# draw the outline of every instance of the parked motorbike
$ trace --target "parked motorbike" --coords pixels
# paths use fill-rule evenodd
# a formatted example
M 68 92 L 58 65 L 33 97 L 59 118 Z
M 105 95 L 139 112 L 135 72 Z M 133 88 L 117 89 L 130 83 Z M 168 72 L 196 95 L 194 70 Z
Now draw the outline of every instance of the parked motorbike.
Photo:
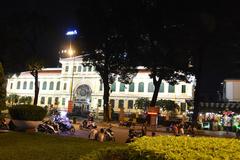
M 96 123 L 94 121 L 90 120 L 86 121 L 88 120 L 84 120 L 80 125 L 79 128 L 81 129 L 85 128 L 83 129 L 90 129 L 94 127 L 95 125 L 96 127 Z
M 59 133 L 58 125 L 53 122 L 49 121 L 43 121 L 43 123 L 42 123 L 38 126 L 37 131 L 40 132 L 50 134 L 55 134 Z
M 135 139 L 143 136 L 144 135 L 143 131 L 138 132 L 133 129 L 129 129 L 128 140 L 127 138 L 126 143 L 130 143 L 135 141 Z
M 115 143 L 115 138 L 113 130 L 109 127 L 110 128 L 104 129 L 105 133 L 104 131 L 105 136 L 105 140 L 108 141 L 114 141 Z
M 7 124 L 5 119 L 4 118 L 0 120 L 0 129 L 3 130 L 8 130 L 9 128 Z
M 75 129 L 73 125 L 72 124 L 69 119 L 64 119 L 60 117 L 56 117 L 54 120 L 54 122 L 58 124 L 59 126 L 59 130 L 62 132 L 71 132 L 69 133 L 73 134 L 75 133 Z
M 132 121 L 120 121 L 119 126 L 122 126 L 131 127 L 132 123 Z

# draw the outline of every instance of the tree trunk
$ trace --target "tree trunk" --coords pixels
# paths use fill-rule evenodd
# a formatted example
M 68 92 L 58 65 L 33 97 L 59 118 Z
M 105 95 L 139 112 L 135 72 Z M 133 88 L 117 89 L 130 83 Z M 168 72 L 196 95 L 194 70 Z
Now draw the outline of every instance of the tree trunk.
M 109 92 L 110 88 L 109 86 L 108 79 L 104 79 L 106 80 L 103 80 L 104 86 L 104 93 L 103 97 L 104 101 L 104 107 L 103 105 L 104 109 L 104 121 L 108 122 L 110 120 L 109 115 L 109 96 L 110 96 Z
M 155 88 L 154 91 L 150 105 L 151 107 L 155 107 L 156 105 L 156 103 L 159 91 L 161 85 L 162 79 L 156 80 L 156 76 L 154 76 L 153 79 L 153 83 Z
M 35 77 L 34 75 L 35 81 L 35 92 L 34 101 L 34 105 L 37 105 L 38 99 L 39 90 L 38 81 L 38 72 L 36 69 L 35 73 Z
M 192 121 L 195 126 L 197 125 L 198 113 L 199 115 L 200 107 L 200 95 L 201 81 L 202 65 L 203 61 L 204 49 L 205 45 L 203 41 L 203 44 L 201 48 L 199 50 L 198 55 L 195 55 L 196 67 L 195 73 L 196 83 L 194 94 L 194 109 L 192 117 Z

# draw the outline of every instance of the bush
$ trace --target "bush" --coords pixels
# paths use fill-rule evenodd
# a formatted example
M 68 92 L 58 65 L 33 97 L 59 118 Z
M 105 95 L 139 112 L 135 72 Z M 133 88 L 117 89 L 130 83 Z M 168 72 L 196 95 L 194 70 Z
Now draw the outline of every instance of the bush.
M 177 160 L 208 159 L 240 159 L 240 141 L 236 139 L 222 138 L 198 137 L 187 137 L 183 136 L 179 137 L 171 136 L 158 136 L 156 137 L 143 137 L 138 139 L 134 142 L 129 144 L 128 147 L 116 148 L 102 150 L 96 153 L 92 154 L 91 160 L 97 160 L 104 159 L 113 160 L 114 158 L 117 160 L 147 160 L 145 159 L 152 160 L 160 160 L 158 159 L 167 160 Z M 85 157 L 81 157 L 84 159 L 90 159 L 90 155 Z
M 9 112 L 11 119 L 20 120 L 26 120 L 35 121 L 39 121 L 43 120 L 43 119 L 46 115 L 47 114 L 47 110 L 42 107 L 38 106 L 30 105 L 16 105 L 14 106 L 9 108 Z

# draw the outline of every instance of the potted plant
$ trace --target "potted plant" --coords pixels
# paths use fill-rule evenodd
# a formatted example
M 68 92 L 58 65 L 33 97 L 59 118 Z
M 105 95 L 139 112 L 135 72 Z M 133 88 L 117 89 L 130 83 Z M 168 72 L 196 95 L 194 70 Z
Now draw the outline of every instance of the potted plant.
M 14 106 L 9 108 L 9 113 L 12 120 L 14 124 L 17 128 L 19 130 L 36 129 L 36 128 L 41 122 L 43 120 L 47 113 L 47 110 L 44 108 L 39 106 L 29 105 L 16 105 Z

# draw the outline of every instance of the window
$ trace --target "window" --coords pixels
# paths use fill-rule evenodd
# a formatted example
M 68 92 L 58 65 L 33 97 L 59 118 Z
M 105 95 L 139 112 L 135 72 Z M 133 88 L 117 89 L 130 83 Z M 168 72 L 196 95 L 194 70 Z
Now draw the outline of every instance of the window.
M 78 66 L 78 72 L 81 72 L 82 67 L 80 66 Z
M 73 72 L 76 72 L 77 66 L 74 66 L 73 68 Z
M 138 86 L 138 92 L 144 92 L 144 83 L 142 82 L 140 82 Z
M 186 103 L 181 103 L 180 107 L 181 105 L 181 111 L 184 112 L 186 111 Z
M 182 93 L 186 93 L 186 85 L 182 85 Z
M 63 90 L 66 90 L 67 86 L 66 82 L 65 84 L 64 82 Z
M 119 100 L 119 108 L 124 108 L 124 100 Z
M 92 66 L 89 66 L 88 69 L 89 72 L 91 72 L 92 68 Z
M 113 109 L 115 106 L 115 100 L 114 99 L 110 99 L 110 104 Z
M 53 90 L 54 86 L 54 82 L 50 82 L 49 90 Z
M 27 87 L 27 82 L 25 80 L 23 84 L 23 89 L 26 89 Z
M 55 99 L 54 104 L 57 105 L 59 104 L 59 97 L 55 97 Z
M 17 89 L 20 89 L 21 83 L 19 80 L 17 83 Z
M 125 84 L 124 83 L 120 83 L 120 87 L 119 91 L 122 92 L 126 91 L 125 90 Z
M 131 83 L 129 86 L 129 92 L 134 92 L 134 83 Z
M 114 92 L 116 91 L 116 82 L 114 82 L 111 86 L 111 91 Z
M 64 107 L 65 103 L 65 98 L 62 98 L 62 104 Z
M 13 87 L 13 83 L 11 83 L 10 88 L 11 90 Z
M 149 82 L 148 85 L 148 92 L 154 92 L 154 86 L 153 82 Z
M 45 104 L 45 97 L 41 97 L 40 105 L 41 104 Z
M 45 80 L 43 83 L 42 90 L 46 90 L 47 86 L 47 82 Z
M 128 109 L 133 109 L 133 100 L 128 100 Z
M 52 97 L 48 97 L 48 105 L 51 105 L 52 103 Z
M 163 93 L 164 91 L 164 83 L 161 83 L 160 87 L 159 92 Z
M 29 87 L 30 90 L 34 89 L 33 88 L 33 81 L 31 81 Z
M 175 91 L 175 86 L 174 85 L 170 85 L 169 83 L 168 92 L 170 93 L 174 93 Z
M 102 106 L 102 99 L 98 99 L 98 103 L 97 106 L 100 107 Z
M 103 87 L 103 85 L 101 81 L 100 80 L 100 85 L 99 90 L 102 91 Z
M 66 66 L 65 68 L 65 72 L 68 72 L 69 70 L 69 66 Z
M 57 82 L 56 90 L 60 90 L 60 81 Z
M 87 68 L 86 66 L 83 66 L 83 72 L 86 72 Z

